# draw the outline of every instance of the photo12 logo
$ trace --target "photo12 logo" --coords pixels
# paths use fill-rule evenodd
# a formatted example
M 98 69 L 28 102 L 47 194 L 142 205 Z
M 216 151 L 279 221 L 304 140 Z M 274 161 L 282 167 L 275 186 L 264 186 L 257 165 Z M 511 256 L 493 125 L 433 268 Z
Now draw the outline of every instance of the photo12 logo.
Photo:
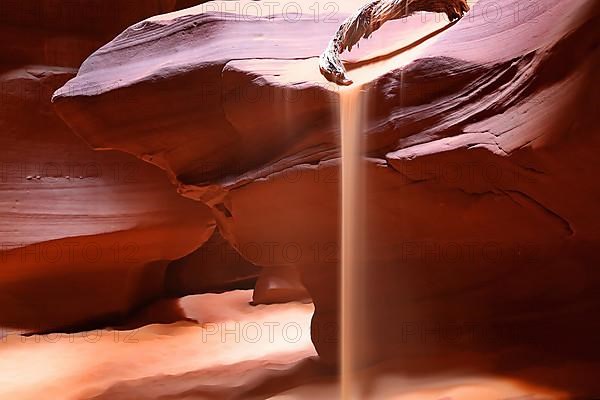
M 343 21 L 340 15 L 340 3 L 336 1 L 329 1 L 307 3 L 294 1 L 274 1 L 246 2 L 233 1 L 229 2 L 210 2 L 202 4 L 200 7 L 202 13 L 211 14 L 219 14 L 221 18 L 233 19 L 244 21 L 255 21 L 259 20 L 273 23 L 282 22 L 295 23 L 301 21 L 307 21 L 339 24 Z

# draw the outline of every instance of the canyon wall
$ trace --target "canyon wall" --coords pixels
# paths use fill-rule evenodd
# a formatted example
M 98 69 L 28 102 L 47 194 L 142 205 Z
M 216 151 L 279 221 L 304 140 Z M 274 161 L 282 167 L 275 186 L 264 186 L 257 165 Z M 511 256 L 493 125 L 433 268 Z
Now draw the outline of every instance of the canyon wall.
M 152 300 L 182 290 L 183 283 L 177 277 L 186 273 L 168 264 L 198 250 L 214 234 L 216 222 L 208 206 L 181 197 L 173 189 L 167 177 L 157 168 L 129 155 L 114 151 L 95 152 L 56 115 L 51 103 L 52 93 L 77 74 L 77 68 L 84 59 L 130 24 L 149 16 L 181 8 L 175 1 L 138 2 L 105 1 L 1 1 L 0 8 L 0 329 L 27 333 L 71 329 L 83 326 L 96 326 L 117 321 L 135 308 Z M 240 263 L 221 268 L 221 275 L 210 280 L 205 272 L 203 291 L 217 290 L 225 284 L 232 285 L 242 269 L 248 270 L 248 262 Z M 197 271 L 200 281 L 208 260 L 197 260 L 188 267 Z M 176 284 L 166 289 L 166 280 L 175 280 Z M 243 278 L 256 280 L 257 271 Z
M 403 61 L 366 79 L 363 89 L 369 100 L 365 133 L 366 207 L 364 282 L 358 296 L 365 300 L 360 312 L 368 341 L 359 357 L 366 363 L 399 354 L 441 354 L 450 348 L 471 351 L 496 349 L 508 342 L 561 343 L 561 351 L 588 352 L 597 310 L 599 215 L 593 211 L 600 194 L 594 179 L 600 169 L 598 159 L 597 88 L 599 6 L 591 0 L 543 0 L 522 8 L 515 2 L 480 0 L 459 23 L 447 26 L 430 13 L 387 24 L 370 39 L 373 44 L 345 57 L 350 77 L 370 62 L 405 54 Z M 87 59 L 76 76 L 53 95 L 55 109 L 71 128 L 94 148 L 120 150 L 162 168 L 180 194 L 211 207 L 222 236 L 250 262 L 266 267 L 297 267 L 314 302 L 313 340 L 324 361 L 337 360 L 337 322 L 339 310 L 339 124 L 337 88 L 324 80 L 318 72 L 318 56 L 352 7 L 341 6 L 333 22 L 321 13 L 317 19 L 306 1 L 299 12 L 283 14 L 281 9 L 249 17 L 250 7 L 223 13 L 204 7 L 217 1 L 181 12 L 154 17 L 132 26 Z M 421 340 L 432 333 L 438 339 L 448 328 L 459 333 L 450 347 L 445 340 Z

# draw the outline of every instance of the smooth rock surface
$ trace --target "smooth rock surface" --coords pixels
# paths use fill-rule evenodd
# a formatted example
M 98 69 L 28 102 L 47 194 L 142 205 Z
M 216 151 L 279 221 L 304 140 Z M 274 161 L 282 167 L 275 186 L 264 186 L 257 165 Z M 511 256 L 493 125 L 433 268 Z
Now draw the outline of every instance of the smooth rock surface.
M 65 400 L 102 399 L 120 400 L 174 398 L 218 399 L 251 398 L 265 398 L 293 387 L 294 379 L 301 382 L 311 382 L 320 369 L 312 366 L 312 359 L 316 354 L 310 339 L 309 326 L 313 305 L 299 303 L 256 307 L 249 305 L 252 295 L 252 291 L 234 291 L 223 294 L 191 296 L 182 299 L 178 302 L 183 314 L 197 322 L 182 322 L 170 324 L 156 324 L 125 331 L 101 329 L 70 334 L 37 335 L 26 338 L 15 336 L 2 337 L 0 344 L 2 355 L 0 362 L 0 397 L 8 399 L 33 400 L 42 397 Z
M 540 339 L 535 327 L 548 326 L 545 345 L 561 342 L 561 356 L 589 356 L 593 316 L 599 310 L 597 258 L 599 214 L 594 212 L 600 191 L 594 180 L 600 169 L 598 161 L 597 87 L 599 10 L 596 1 L 544 0 L 519 10 L 513 2 L 480 0 L 463 19 L 445 29 L 426 15 L 423 32 L 411 29 L 423 15 L 396 22 L 373 37 L 409 37 L 419 45 L 391 55 L 392 67 L 367 76 L 366 171 L 365 265 L 361 308 L 369 340 L 358 357 L 366 363 L 399 354 L 417 360 L 420 354 L 432 355 L 432 366 L 443 356 L 447 343 L 403 343 L 401 329 L 414 322 L 427 331 L 458 322 L 512 334 L 491 340 L 484 334 L 464 339 L 455 347 L 468 351 L 492 351 L 514 342 L 533 344 Z M 204 202 L 215 210 L 222 235 L 247 258 L 263 266 L 298 266 L 316 308 L 312 326 L 315 344 L 323 360 L 337 361 L 339 238 L 339 131 L 336 89 L 322 80 L 315 61 L 338 25 L 315 21 L 305 14 L 294 24 L 277 15 L 250 21 L 195 8 L 132 27 L 86 61 L 77 76 L 54 94 L 56 110 L 78 134 L 96 148 L 120 149 L 162 167 L 183 195 Z M 389 43 L 374 42 L 351 60 L 350 76 L 389 48 Z M 478 368 L 456 357 L 456 363 L 439 368 Z M 396 326 L 378 330 L 383 321 L 396 321 Z M 310 32 L 311 40 L 299 40 Z
M 189 295 L 212 292 L 220 292 L 242 288 L 253 288 L 262 269 L 245 260 L 220 234 L 216 228 L 210 239 L 194 252 L 169 264 L 166 270 L 165 279 L 165 293 L 171 297 L 181 297 Z
M 217 295 L 188 296 L 178 301 L 177 305 L 193 322 L 153 325 L 128 331 L 100 330 L 63 335 L 38 335 L 27 338 L 12 336 L 2 338 L 0 365 L 0 396 L 11 399 L 34 400 L 43 397 L 65 400 L 157 400 L 165 398 L 215 400 L 231 399 L 330 400 L 340 398 L 339 384 L 330 370 L 319 364 L 308 331 L 313 307 L 309 304 L 292 304 L 252 307 L 248 303 L 252 295 L 251 291 L 236 291 Z M 598 365 L 588 362 L 570 362 L 559 365 L 548 364 L 547 360 L 539 360 L 538 364 L 517 369 L 518 377 L 494 376 L 467 371 L 421 376 L 404 372 L 393 365 L 377 365 L 361 372 L 360 376 L 370 384 L 359 393 L 365 399 L 437 400 L 449 398 L 465 400 L 496 399 L 569 399 L 584 393 L 599 393 L 594 372 Z M 558 389 L 543 384 L 550 381 L 560 384 Z M 586 392 L 569 390 L 577 387 L 586 387 Z M 515 348 L 514 352 L 525 355 L 527 350 Z M 503 354 L 497 354 L 495 362 L 501 362 Z M 256 340 L 259 330 L 263 337 Z
M 202 0 L 154 0 L 150 1 L 130 0 L 126 1 L 114 0 L 0 0 L 0 64 L 18 65 L 23 64 L 31 64 L 64 66 L 77 68 L 91 53 L 99 48 L 128 26 L 153 15 L 172 11 L 202 3 Z
M 0 152 L 1 158 L 0 192 L 0 327 L 25 332 L 35 332 L 66 328 L 121 316 L 135 307 L 164 294 L 165 269 L 168 262 L 191 253 L 209 238 L 215 227 L 215 221 L 208 207 L 177 195 L 160 170 L 131 156 L 115 152 L 96 152 L 75 136 L 53 111 L 49 100 L 53 91 L 74 75 L 73 69 L 44 66 L 31 66 L 12 70 L 0 75 L 2 106 L 0 110 Z
M 253 295 L 253 304 L 274 304 L 291 302 L 295 301 L 304 302 L 310 301 L 310 295 L 302 284 L 300 275 L 295 267 L 264 267 L 261 272 L 258 278 Z

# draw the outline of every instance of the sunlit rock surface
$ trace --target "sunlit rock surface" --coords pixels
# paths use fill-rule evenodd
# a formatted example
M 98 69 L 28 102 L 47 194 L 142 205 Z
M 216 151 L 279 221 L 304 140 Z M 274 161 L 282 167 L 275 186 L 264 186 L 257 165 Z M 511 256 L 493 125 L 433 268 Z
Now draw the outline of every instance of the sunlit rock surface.
M 310 295 L 302 284 L 300 275 L 295 267 L 264 267 L 257 280 L 253 296 L 253 304 L 273 304 L 290 302 L 295 301 L 310 301 Z
M 6 399 L 34 400 L 45 398 L 68 400 L 128 400 L 191 399 L 214 400 L 233 399 L 330 400 L 339 398 L 339 386 L 333 371 L 319 364 L 308 332 L 313 305 L 296 303 L 255 307 L 248 304 L 252 296 L 251 291 L 236 291 L 217 295 L 188 296 L 179 300 L 175 304 L 190 321 L 167 324 L 156 324 L 130 330 L 98 330 L 66 334 L 39 335 L 28 337 L 9 336 L 2 339 L 0 365 L 0 395 Z M 542 365 L 532 368 L 517 368 L 519 378 L 484 375 L 469 371 L 458 371 L 422 376 L 388 365 L 379 365 L 365 370 L 361 375 L 370 384 L 359 393 L 364 399 L 375 400 L 459 399 L 464 400 L 499 399 L 571 399 L 578 395 L 563 388 L 566 383 L 577 384 L 593 393 L 594 364 L 569 362 L 558 368 Z M 542 383 L 551 380 L 560 384 L 558 388 L 548 387 Z
M 283 305 L 250 306 L 252 291 L 234 291 L 227 294 L 191 296 L 180 299 L 177 305 L 190 322 L 146 326 L 131 330 L 98 330 L 68 334 L 33 336 L 26 338 L 13 335 L 1 338 L 0 347 L 2 355 L 0 359 L 0 397 L 7 399 L 32 400 L 42 397 L 65 400 L 102 399 L 120 400 L 174 398 L 217 399 L 252 398 L 253 392 L 258 399 L 292 388 L 295 383 L 313 381 L 319 370 L 311 360 L 316 354 L 311 342 L 309 325 L 313 304 L 292 303 Z
M 368 102 L 365 135 L 367 150 L 366 223 L 364 241 L 367 257 L 363 291 L 366 342 L 359 357 L 366 362 L 401 354 L 418 361 L 420 355 L 432 355 L 429 367 L 497 369 L 454 356 L 451 364 L 439 363 L 448 350 L 488 351 L 516 342 L 561 347 L 558 356 L 593 356 L 590 346 L 598 305 L 598 213 L 593 212 L 600 194 L 595 177 L 599 172 L 597 122 L 598 4 L 590 0 L 544 0 L 520 9 L 514 2 L 480 0 L 464 18 L 450 27 L 427 13 L 385 25 L 358 53 L 348 56 L 350 76 L 361 76 Z M 316 59 L 351 7 L 342 6 L 333 24 L 315 18 L 307 9 L 294 22 L 277 12 L 254 19 L 207 9 L 207 5 L 157 17 L 131 27 L 85 61 L 77 76 L 54 94 L 55 107 L 67 123 L 93 147 L 122 150 L 163 168 L 182 195 L 204 202 L 214 210 L 222 235 L 247 258 L 263 266 L 297 266 L 317 308 L 312 325 L 315 344 L 323 360 L 337 360 L 339 199 L 339 155 L 338 92 L 319 75 Z M 453 330 L 458 322 L 459 342 L 451 347 L 445 341 L 403 342 L 402 333 Z M 390 63 L 371 71 L 365 64 L 388 54 Z M 550 333 L 540 338 L 539 327 Z

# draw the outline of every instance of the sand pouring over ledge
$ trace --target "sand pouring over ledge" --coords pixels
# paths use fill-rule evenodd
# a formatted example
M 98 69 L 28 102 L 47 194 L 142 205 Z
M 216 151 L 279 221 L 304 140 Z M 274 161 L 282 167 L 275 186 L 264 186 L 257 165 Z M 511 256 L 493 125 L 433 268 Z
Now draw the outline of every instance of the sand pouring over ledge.
M 357 367 L 357 346 L 360 346 L 359 327 L 360 326 L 358 305 L 365 302 L 362 298 L 359 284 L 364 265 L 361 258 L 361 245 L 364 241 L 364 228 L 363 220 L 365 203 L 364 198 L 364 183 L 365 175 L 363 159 L 364 147 L 364 138 L 363 134 L 365 107 L 365 96 L 360 85 L 340 89 L 340 113 L 342 161 L 341 178 L 341 285 L 341 347 L 340 352 L 341 360 L 341 398 L 345 400 L 354 398 L 356 379 L 354 375 Z
M 146 167 L 139 179 L 111 182 L 70 172 L 56 178 L 35 170 L 2 182 L 0 215 L 8 240 L 17 236 L 24 246 L 8 254 L 0 274 L 3 320 L 18 328 L 41 313 L 54 326 L 64 326 L 66 319 L 93 322 L 107 312 L 123 312 L 162 291 L 162 275 L 180 278 L 170 262 L 196 250 L 217 224 L 224 241 L 265 269 L 296 267 L 315 304 L 310 337 L 322 363 L 333 368 L 340 361 L 337 324 L 340 314 L 341 176 L 339 94 L 336 86 L 325 86 L 316 61 L 339 24 L 316 21 L 312 12 L 292 24 L 280 14 L 254 20 L 231 14 L 184 12 L 139 24 L 133 21 L 109 33 L 109 17 L 94 9 L 76 11 L 89 3 L 55 0 L 2 1 L 70 11 L 39 14 L 41 25 L 2 6 L 0 35 L 14 70 L 0 76 L 1 106 L 0 160 L 13 163 L 89 161 L 92 156 L 104 169 L 112 160 Z M 600 216 L 597 212 L 600 137 L 598 130 L 598 5 L 596 0 L 540 0 L 526 4 L 512 0 L 480 0 L 467 16 L 415 48 L 419 53 L 369 82 L 369 107 L 364 131 L 366 176 L 367 248 L 368 274 L 352 268 L 353 282 L 363 284 L 346 303 L 346 335 L 353 351 L 345 356 L 345 379 L 365 376 L 355 370 L 367 351 L 374 362 L 395 357 L 400 375 L 425 379 L 430 390 L 449 372 L 466 371 L 556 389 L 569 398 L 595 398 L 597 370 L 580 360 L 600 360 L 597 341 L 600 283 Z M 3 343 L 4 377 L 27 376 L 21 387 L 36 397 L 45 387 L 26 384 L 36 380 L 33 364 L 57 392 L 74 381 L 68 371 L 110 380 L 105 397 L 144 400 L 173 395 L 156 390 L 199 390 L 194 361 L 207 347 L 188 352 L 181 335 L 173 336 L 170 349 L 159 333 L 154 353 L 142 350 L 91 344 L 86 354 L 100 355 L 81 365 L 79 347 L 66 341 L 56 369 L 29 343 Z M 362 64 L 371 71 L 373 61 L 400 50 L 435 30 L 418 16 L 384 26 L 356 52 L 344 55 L 349 75 L 359 83 Z M 19 262 L 31 243 L 45 242 L 49 248 L 103 239 L 105 261 L 92 266 L 81 257 L 53 266 L 29 256 L 26 266 Z M 109 251 L 114 239 L 139 242 L 139 266 L 111 262 Z M 133 383 L 110 374 L 130 360 L 148 365 L 148 378 Z M 160 358 L 170 363 L 189 362 L 190 368 L 181 368 L 182 385 L 155 377 L 152 367 L 165 374 Z M 76 63 L 87 35 L 106 31 L 102 49 Z M 469 397 L 479 399 L 525 396 L 529 390 L 507 393 L 486 379 L 476 385 L 501 394 Z M 151 6 L 148 1 L 89 0 L 119 11 L 122 4 Z M 270 308 L 264 319 L 286 322 L 288 314 Z M 445 389 L 427 396 L 469 398 Z M 175 1 L 167 0 L 145 14 L 155 16 Z M 251 313 L 247 295 L 235 309 Z M 236 356 L 248 357 L 248 348 L 234 345 Z M 402 379 L 390 383 L 393 389 L 409 389 Z M 355 396 L 357 388 L 346 385 L 345 397 Z M 204 206 L 211 219 L 200 225 Z M 28 95 L 48 89 L 42 100 Z M 314 0 L 296 0 L 306 10 Z M 368 341 L 358 329 L 370 326 Z M 170 253 L 184 239 L 190 239 L 187 245 Z M 340 1 L 340 19 L 348 12 Z M 67 21 L 46 19 L 72 15 Z M 52 108 L 49 94 L 57 90 Z M 209 276 L 198 273 L 200 284 Z

